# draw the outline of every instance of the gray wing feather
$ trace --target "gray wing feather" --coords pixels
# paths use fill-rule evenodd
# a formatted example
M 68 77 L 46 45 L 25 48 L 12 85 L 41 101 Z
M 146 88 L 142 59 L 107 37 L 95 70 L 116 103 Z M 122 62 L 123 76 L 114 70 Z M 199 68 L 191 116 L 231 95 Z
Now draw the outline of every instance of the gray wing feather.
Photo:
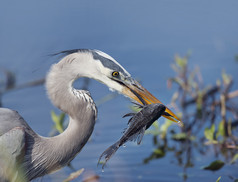
M 7 132 L 1 136 L 0 137 L 0 149 L 1 147 L 0 154 L 0 181 L 21 181 L 19 182 L 24 181 L 22 169 L 19 166 L 19 162 L 20 164 L 22 159 L 23 161 L 23 157 L 25 153 L 25 133 L 23 128 L 17 127 L 16 127 Z
M 10 181 L 12 182 L 17 181 L 21 182 L 26 180 L 23 180 L 23 174 L 22 170 L 19 166 L 19 165 L 22 161 L 25 154 L 25 146 L 26 132 L 29 133 L 34 133 L 25 121 L 18 113 L 18 112 L 5 108 L 0 108 L 0 163 L 0 182 L 4 181 L 5 182 Z

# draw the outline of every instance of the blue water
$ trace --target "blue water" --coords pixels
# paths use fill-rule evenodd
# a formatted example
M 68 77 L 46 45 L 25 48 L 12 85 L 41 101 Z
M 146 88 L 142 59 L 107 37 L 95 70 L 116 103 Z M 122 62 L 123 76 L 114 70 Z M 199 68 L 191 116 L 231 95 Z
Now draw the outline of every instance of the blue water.
M 224 69 L 237 80 L 238 65 L 235 61 L 235 57 L 238 53 L 238 10 L 238 1 L 234 0 L 229 1 L 194 1 L 182 0 L 178 1 L 166 0 L 144 1 L 140 0 L 134 1 L 103 1 L 65 1 L 61 0 L 41 1 L 14 1 L 1 1 L 0 6 L 0 68 L 13 71 L 16 75 L 18 84 L 44 77 L 51 64 L 57 60 L 46 55 L 59 51 L 78 48 L 89 48 L 101 50 L 111 55 L 127 69 L 133 76 L 141 81 L 145 87 L 166 104 L 170 102 L 170 98 L 174 90 L 169 90 L 166 86 L 166 80 L 174 74 L 170 66 L 176 53 L 183 56 L 191 52 L 189 63 L 191 69 L 198 65 L 204 77 L 204 83 L 214 84 Z M 146 165 L 142 165 L 143 159 L 149 156 L 153 150 L 151 136 L 145 136 L 142 146 L 137 146 L 133 143 L 128 143 L 126 148 L 121 148 L 109 162 L 104 174 L 96 166 L 98 158 L 104 150 L 121 136 L 121 132 L 126 125 L 126 120 L 120 117 L 128 112 L 129 101 L 121 95 L 114 99 L 100 106 L 98 120 L 91 140 L 73 162 L 73 166 L 78 169 L 85 168 L 85 176 L 90 173 L 99 175 L 101 181 L 183 181 L 181 174 L 184 170 L 177 165 L 175 158 L 172 153 L 166 153 L 166 157 L 159 160 L 155 160 Z M 47 97 L 43 86 L 39 86 L 7 93 L 3 96 L 2 101 L 4 106 L 18 111 L 36 132 L 44 136 L 48 136 L 53 125 L 50 118 L 50 110 L 58 111 L 50 102 Z M 214 160 L 214 154 L 203 156 L 199 156 L 195 151 L 195 166 L 186 170 L 190 175 L 186 181 L 215 181 L 220 175 L 224 181 L 230 181 L 228 175 L 238 176 L 234 171 L 238 167 L 226 165 L 222 170 L 217 172 L 201 171 L 200 167 Z M 96 81 L 91 81 L 89 88 L 94 99 L 97 100 L 110 93 L 107 88 Z M 62 181 L 71 172 L 67 167 L 55 174 L 43 178 L 43 181 Z

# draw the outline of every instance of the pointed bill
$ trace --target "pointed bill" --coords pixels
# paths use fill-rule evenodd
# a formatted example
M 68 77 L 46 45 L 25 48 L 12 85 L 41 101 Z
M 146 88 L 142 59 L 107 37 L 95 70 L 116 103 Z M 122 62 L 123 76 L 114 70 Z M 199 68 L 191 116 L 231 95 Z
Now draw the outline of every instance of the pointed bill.
M 154 96 L 138 82 L 134 80 L 130 80 L 130 82 L 124 82 L 124 83 L 126 87 L 124 87 L 123 93 L 132 99 L 144 105 L 148 104 L 157 103 L 161 103 L 161 104 L 163 103 Z M 180 126 L 182 127 L 183 125 L 183 123 L 178 116 L 176 116 L 167 106 L 165 112 L 162 116 L 176 123 Z

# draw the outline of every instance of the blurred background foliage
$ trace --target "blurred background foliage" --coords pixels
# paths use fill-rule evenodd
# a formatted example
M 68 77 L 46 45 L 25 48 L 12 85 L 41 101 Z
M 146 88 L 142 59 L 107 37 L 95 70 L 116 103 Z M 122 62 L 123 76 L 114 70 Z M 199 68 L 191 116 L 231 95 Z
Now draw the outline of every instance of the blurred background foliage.
M 171 66 L 176 74 L 175 76 L 168 79 L 168 89 L 175 85 L 176 89 L 171 100 L 171 107 L 173 107 L 184 123 L 184 127 L 179 130 L 176 128 L 170 126 L 174 125 L 168 120 L 161 124 L 155 122 L 152 128 L 146 132 L 154 137 L 153 138 L 155 148 L 152 154 L 143 161 L 147 163 L 151 160 L 163 157 L 165 156 L 167 152 L 173 152 L 175 157 L 176 157 L 179 165 L 183 166 L 184 170 L 183 177 L 186 181 L 188 175 L 185 169 L 194 167 L 193 159 L 194 157 L 193 153 L 195 149 L 202 155 L 206 155 L 208 151 L 212 148 L 217 159 L 201 169 L 215 171 L 220 169 L 227 164 L 234 164 L 238 158 L 238 140 L 237 136 L 238 128 L 238 106 L 237 104 L 238 90 L 232 87 L 234 82 L 231 76 L 223 70 L 221 74 L 221 77 L 216 80 L 216 84 L 210 85 L 205 85 L 199 67 L 191 69 L 188 65 L 190 53 L 183 57 L 175 54 L 174 62 Z M 235 177 L 229 176 L 236 181 Z M 177 142 L 171 142 L 172 140 Z

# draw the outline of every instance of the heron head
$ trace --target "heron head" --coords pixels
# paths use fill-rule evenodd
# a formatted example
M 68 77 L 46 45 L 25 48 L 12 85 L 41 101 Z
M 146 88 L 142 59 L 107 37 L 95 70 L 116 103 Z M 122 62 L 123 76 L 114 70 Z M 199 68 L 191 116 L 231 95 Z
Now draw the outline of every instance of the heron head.
M 131 75 L 114 59 L 110 56 L 103 52 L 97 50 L 93 50 L 91 53 L 97 65 L 97 69 L 99 70 L 100 74 L 93 78 L 107 85 L 110 89 L 115 90 L 124 95 L 144 105 L 155 103 L 162 103 L 146 89 L 137 81 L 131 77 Z M 181 125 L 182 123 L 178 117 L 167 107 L 163 115 L 164 117 L 177 123 Z
M 107 54 L 103 52 L 96 50 L 80 49 L 75 50 L 63 51 L 59 53 L 61 53 L 69 55 L 65 57 L 62 62 L 64 64 L 65 60 L 71 64 L 76 64 L 72 67 L 76 68 L 73 70 L 68 70 L 71 72 L 73 71 L 76 77 L 88 77 L 96 80 L 108 86 L 111 90 L 115 90 L 124 95 L 141 104 L 145 105 L 155 103 L 162 103 L 138 82 L 134 79 L 131 76 L 116 60 Z M 177 123 L 182 123 L 178 117 L 177 117 L 167 106 L 163 116 Z

